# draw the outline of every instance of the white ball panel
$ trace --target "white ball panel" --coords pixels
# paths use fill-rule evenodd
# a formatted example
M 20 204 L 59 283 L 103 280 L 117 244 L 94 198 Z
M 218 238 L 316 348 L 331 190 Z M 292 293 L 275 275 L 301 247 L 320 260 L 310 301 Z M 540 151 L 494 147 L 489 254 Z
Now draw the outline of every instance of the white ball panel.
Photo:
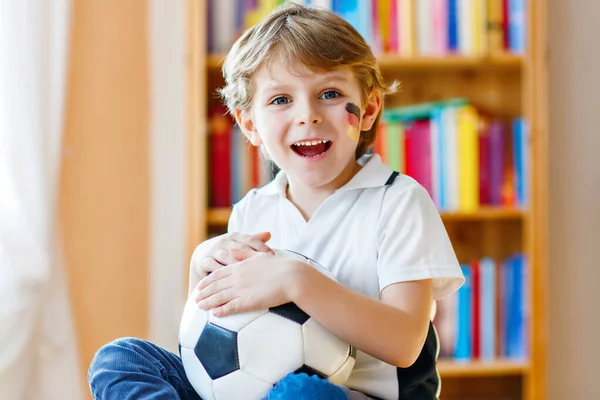
M 182 347 L 190 349 L 194 349 L 202 331 L 207 322 L 208 316 L 206 311 L 200 309 L 195 301 L 198 291 L 195 289 L 188 298 L 185 305 L 179 329 L 179 342 Z
M 240 368 L 250 374 L 268 383 L 273 384 L 303 365 L 303 350 L 302 331 L 300 325 L 275 314 L 267 313 L 244 328 L 238 334 L 238 349 Z
M 305 364 L 329 376 L 335 372 L 346 360 L 349 356 L 350 346 L 342 341 L 311 317 L 302 327 L 304 338 L 304 356 Z
M 197 358 L 193 350 L 182 348 L 181 351 L 181 355 L 187 377 L 193 387 L 203 400 L 216 400 L 213 391 L 213 382 L 202 365 Z
M 216 380 L 214 383 L 214 392 L 217 400 L 228 400 L 232 399 L 239 400 L 259 400 L 264 398 L 272 387 L 272 385 L 257 378 L 241 370 L 238 370 L 234 372 Z
M 231 331 L 238 332 L 243 328 L 262 315 L 268 312 L 268 310 L 262 310 L 258 311 L 235 314 L 221 318 L 215 316 L 211 310 L 208 317 L 209 322 L 211 322 L 216 325 L 222 327 Z
M 340 385 L 345 385 L 348 380 L 353 369 L 355 364 L 355 357 L 348 357 L 343 365 L 339 369 L 329 376 L 328 380 L 332 383 Z

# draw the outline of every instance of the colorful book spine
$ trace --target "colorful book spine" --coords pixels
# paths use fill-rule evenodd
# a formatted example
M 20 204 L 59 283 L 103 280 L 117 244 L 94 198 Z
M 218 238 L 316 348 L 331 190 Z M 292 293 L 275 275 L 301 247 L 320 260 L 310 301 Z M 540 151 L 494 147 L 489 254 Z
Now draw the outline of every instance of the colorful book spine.
M 472 306 L 473 286 L 471 269 L 468 264 L 461 264 L 463 275 L 465 280 L 463 285 L 457 292 L 457 301 L 456 342 L 454 350 L 453 358 L 458 361 L 470 361 L 472 358 L 472 324 L 473 319 L 472 310 Z
M 517 54 L 523 54 L 525 51 L 526 40 L 525 19 L 526 18 L 525 11 L 526 13 L 525 6 L 526 0 L 508 0 L 509 32 L 509 47 L 511 51 Z
M 443 56 L 451 52 L 466 56 L 483 56 L 501 51 L 511 51 L 517 54 L 523 54 L 526 44 L 526 0 L 252 0 L 207 0 L 207 47 L 210 52 L 223 53 L 227 51 L 243 30 L 257 23 L 265 17 L 276 7 L 286 2 L 292 2 L 331 10 L 337 13 L 354 26 L 377 55 L 383 52 L 398 54 L 404 57 L 421 56 Z
M 476 110 L 471 106 L 466 106 L 458 111 L 458 155 L 459 163 L 458 167 L 459 171 L 459 204 L 462 211 L 468 212 L 475 211 L 479 205 L 479 173 L 478 166 L 479 162 L 478 133 L 478 116 Z
M 464 284 L 451 296 L 437 301 L 437 310 L 433 321 L 440 339 L 440 356 L 466 362 L 477 360 L 488 362 L 500 359 L 526 360 L 529 355 L 528 335 L 530 322 L 529 307 L 529 276 L 526 260 L 522 253 L 516 253 L 501 261 L 485 257 L 460 264 L 465 280 Z

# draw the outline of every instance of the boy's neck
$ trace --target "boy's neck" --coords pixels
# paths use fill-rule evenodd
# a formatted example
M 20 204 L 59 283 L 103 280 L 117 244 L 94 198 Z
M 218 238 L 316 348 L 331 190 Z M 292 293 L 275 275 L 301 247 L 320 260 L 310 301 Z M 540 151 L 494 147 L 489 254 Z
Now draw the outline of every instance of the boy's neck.
M 351 164 L 337 177 L 333 181 L 326 185 L 314 187 L 305 186 L 292 181 L 288 175 L 288 185 L 286 189 L 286 195 L 289 201 L 293 203 L 303 216 L 306 221 L 308 221 L 321 204 L 331 195 L 350 181 L 361 168 L 357 162 Z

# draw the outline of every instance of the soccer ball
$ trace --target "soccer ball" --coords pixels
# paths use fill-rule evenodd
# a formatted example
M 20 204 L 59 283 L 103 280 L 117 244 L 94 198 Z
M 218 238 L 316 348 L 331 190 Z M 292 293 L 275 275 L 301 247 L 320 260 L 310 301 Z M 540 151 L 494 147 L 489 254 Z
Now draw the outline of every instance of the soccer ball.
M 277 381 L 294 372 L 320 376 L 336 384 L 345 384 L 355 364 L 355 352 L 352 346 L 346 344 L 291 302 L 286 304 L 266 310 L 236 314 L 221 318 L 215 317 L 212 311 L 201 310 L 194 301 L 198 290 L 194 290 L 190 295 L 185 306 L 179 329 L 179 351 L 187 377 L 194 388 L 203 400 L 262 400 Z M 275 250 L 275 255 L 300 260 L 331 276 L 326 270 L 313 260 L 291 251 Z

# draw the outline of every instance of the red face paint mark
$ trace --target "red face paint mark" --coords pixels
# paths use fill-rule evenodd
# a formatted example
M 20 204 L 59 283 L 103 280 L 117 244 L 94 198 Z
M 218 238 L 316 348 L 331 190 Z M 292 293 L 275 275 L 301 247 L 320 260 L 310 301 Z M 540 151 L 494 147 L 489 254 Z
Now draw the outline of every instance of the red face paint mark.
M 357 128 L 358 130 L 359 126 L 360 108 L 356 105 L 352 103 L 347 103 L 345 108 L 348 113 L 348 121 L 350 125 Z

